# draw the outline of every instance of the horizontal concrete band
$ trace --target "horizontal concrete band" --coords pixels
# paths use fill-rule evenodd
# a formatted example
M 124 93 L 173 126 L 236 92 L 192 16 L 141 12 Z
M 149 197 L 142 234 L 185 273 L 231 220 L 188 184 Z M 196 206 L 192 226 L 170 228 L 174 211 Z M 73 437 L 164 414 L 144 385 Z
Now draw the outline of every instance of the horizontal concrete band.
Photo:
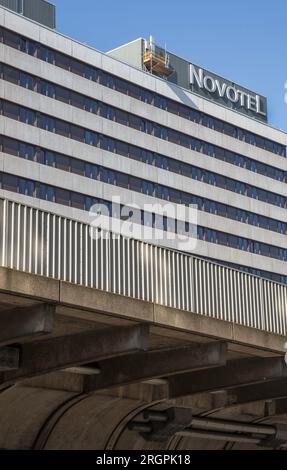
M 52 82 L 60 85 L 74 91 L 116 107 L 146 119 L 195 137 L 204 140 L 209 143 L 216 145 L 265 163 L 283 169 L 287 169 L 287 164 L 286 159 L 281 157 L 276 154 L 247 143 L 206 127 L 182 118 L 159 108 L 152 106 L 116 91 L 78 76 L 70 72 L 45 62 L 39 61 L 39 59 L 26 55 L 3 44 L 0 44 L 0 51 L 3 50 L 4 62 L 17 68 L 49 81 L 53 78 Z

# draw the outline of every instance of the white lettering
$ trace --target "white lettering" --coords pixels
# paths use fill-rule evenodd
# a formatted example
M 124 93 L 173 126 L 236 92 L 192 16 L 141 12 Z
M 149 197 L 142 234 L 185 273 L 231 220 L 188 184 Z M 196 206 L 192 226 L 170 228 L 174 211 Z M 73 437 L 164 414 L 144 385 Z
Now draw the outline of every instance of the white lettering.
M 241 90 L 239 90 L 240 98 L 240 104 L 242 107 L 246 107 L 247 106 L 248 94 L 244 92 Z
M 214 93 L 216 90 L 216 84 L 213 78 L 209 76 L 205 76 L 203 82 L 204 88 L 208 91 L 212 93 Z
M 190 80 L 192 85 L 194 85 L 196 80 L 198 86 L 202 89 L 204 85 L 203 84 L 203 77 L 204 79 L 203 69 L 198 69 L 198 74 L 194 66 L 191 63 L 190 68 L 190 76 L 191 74 Z
M 261 109 L 261 100 L 259 95 L 256 95 L 256 107 L 257 113 L 262 115 L 266 117 L 267 116 L 266 112 Z
M 266 117 L 267 116 L 266 112 L 263 108 L 263 103 L 261 97 L 258 95 L 253 95 L 246 92 L 233 86 L 228 84 L 222 80 L 216 79 L 209 75 L 205 75 L 205 73 L 203 69 L 190 64 L 190 81 L 191 85 L 194 85 L 203 90 L 205 90 L 210 93 L 218 94 L 218 97 L 225 98 L 232 103 L 238 103 L 242 107 L 262 115 Z M 285 100 L 287 103 L 287 92 L 285 96 Z M 284 87 L 287 88 L 287 81 Z
M 237 103 L 239 99 L 239 94 L 237 90 L 233 87 L 232 86 L 228 86 L 226 90 L 226 95 L 229 100 L 234 103 Z
M 248 109 L 253 111 L 257 111 L 257 107 L 256 98 L 254 96 L 248 95 L 248 106 L 247 104 Z
M 216 85 L 219 95 L 221 98 L 224 97 L 224 96 L 226 92 L 227 85 L 224 81 L 221 86 L 220 82 L 217 80 L 215 80 Z

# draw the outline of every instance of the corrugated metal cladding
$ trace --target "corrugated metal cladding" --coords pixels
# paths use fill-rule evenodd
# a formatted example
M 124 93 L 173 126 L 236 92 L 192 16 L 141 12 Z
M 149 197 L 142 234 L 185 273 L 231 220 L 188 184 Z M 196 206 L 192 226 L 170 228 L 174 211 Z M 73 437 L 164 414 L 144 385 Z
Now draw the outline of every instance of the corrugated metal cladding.
M 91 237 L 89 225 L 0 198 L 0 265 L 6 267 L 57 279 L 168 306 L 274 333 L 287 335 L 287 287 L 270 281 L 196 258 L 190 255 L 151 245 L 138 241 L 107 233 L 107 238 L 99 237 L 99 230 L 94 233 L 98 237 Z
M 1 5 L 25 16 L 39 23 L 54 29 L 56 25 L 55 24 L 55 17 L 56 13 L 55 6 L 44 0 L 0 0 L 0 5 Z
M 38 22 L 51 28 L 55 28 L 55 6 L 43 0 L 24 0 L 24 7 L 23 14 L 28 17 Z
M 1 5 L 16 12 L 20 13 L 22 12 L 21 9 L 22 0 L 0 0 L 0 5 Z

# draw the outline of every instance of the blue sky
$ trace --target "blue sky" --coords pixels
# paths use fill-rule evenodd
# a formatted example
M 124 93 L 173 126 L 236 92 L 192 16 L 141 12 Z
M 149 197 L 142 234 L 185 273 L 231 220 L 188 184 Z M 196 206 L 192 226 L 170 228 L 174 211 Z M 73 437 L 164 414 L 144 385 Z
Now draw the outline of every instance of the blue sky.
M 57 7 L 57 30 L 97 49 L 104 52 L 139 37 L 148 38 L 152 33 L 159 45 L 167 45 L 168 50 L 257 92 L 267 96 L 269 108 L 269 123 L 287 131 L 287 105 L 284 101 L 284 85 L 287 80 L 286 37 L 287 0 L 244 0 L 234 3 L 229 0 L 206 0 L 202 1 L 188 0 L 171 1 L 167 0 L 52 0 Z

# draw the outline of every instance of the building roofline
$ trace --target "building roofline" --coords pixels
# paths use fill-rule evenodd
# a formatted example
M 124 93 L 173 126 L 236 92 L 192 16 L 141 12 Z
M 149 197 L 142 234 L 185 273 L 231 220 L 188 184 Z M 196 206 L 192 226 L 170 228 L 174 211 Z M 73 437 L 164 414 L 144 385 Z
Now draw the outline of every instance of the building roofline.
M 287 131 L 277 127 L 268 122 L 261 121 L 255 118 L 240 112 L 240 111 L 231 109 L 212 100 L 202 96 L 190 90 L 151 74 L 151 73 L 145 71 L 141 68 L 131 65 L 126 62 L 114 57 L 108 53 L 101 51 L 90 45 L 80 41 L 56 30 L 47 26 L 37 22 L 20 14 L 0 5 L 0 10 L 2 9 L 6 11 L 10 14 L 15 15 L 19 17 L 23 20 L 33 23 L 37 26 L 47 30 L 64 38 L 74 42 L 80 45 L 105 56 L 114 61 L 122 64 L 140 72 L 146 75 L 155 80 L 159 80 L 170 85 L 171 87 L 175 87 L 209 102 L 216 106 L 218 106 L 235 114 L 243 117 L 257 123 L 275 130 L 284 134 L 287 136 Z M 143 39 L 142 37 L 137 39 Z

